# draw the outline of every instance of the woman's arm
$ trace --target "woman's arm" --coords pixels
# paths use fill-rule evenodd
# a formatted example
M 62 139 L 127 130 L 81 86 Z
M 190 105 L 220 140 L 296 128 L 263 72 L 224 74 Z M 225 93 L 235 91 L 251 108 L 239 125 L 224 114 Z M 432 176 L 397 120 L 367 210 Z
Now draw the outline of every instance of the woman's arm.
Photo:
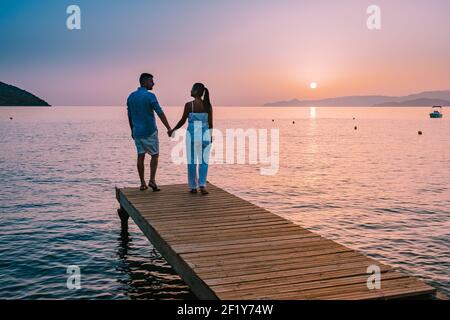
M 184 109 L 184 111 L 182 117 L 178 123 L 171 131 L 171 133 L 172 133 L 182 127 L 185 123 L 187 119 L 189 111 L 188 109 L 188 105 L 186 102 Z
M 212 131 L 213 127 L 213 113 L 212 108 L 208 114 L 208 118 L 210 133 L 211 144 L 213 141 Z

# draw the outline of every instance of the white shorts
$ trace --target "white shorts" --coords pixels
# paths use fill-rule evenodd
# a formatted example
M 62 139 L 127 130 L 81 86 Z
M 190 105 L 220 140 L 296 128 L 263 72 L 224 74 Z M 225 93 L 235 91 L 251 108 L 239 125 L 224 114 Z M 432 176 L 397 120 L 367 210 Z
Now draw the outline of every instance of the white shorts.
M 142 138 L 137 138 L 135 139 L 135 143 L 138 155 L 141 155 L 147 153 L 151 155 L 155 155 L 159 154 L 159 146 L 158 131 L 155 131 L 153 134 L 148 137 Z

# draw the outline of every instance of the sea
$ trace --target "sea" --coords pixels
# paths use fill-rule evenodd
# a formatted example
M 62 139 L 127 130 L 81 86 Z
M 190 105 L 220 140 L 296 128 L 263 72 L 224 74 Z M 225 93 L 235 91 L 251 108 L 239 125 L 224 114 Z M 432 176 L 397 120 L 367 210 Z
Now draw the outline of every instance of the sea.
M 222 159 L 210 165 L 208 178 L 209 182 L 310 230 L 420 278 L 444 293 L 450 295 L 450 110 L 440 119 L 429 119 L 430 108 L 407 107 L 214 107 L 214 127 L 224 142 L 228 130 L 267 135 L 266 146 L 272 162 L 250 161 L 250 157 L 227 157 L 235 151 L 250 155 L 252 144 L 240 145 L 223 144 Z M 131 220 L 128 229 L 123 231 L 117 214 L 118 204 L 115 198 L 115 187 L 140 186 L 136 168 L 136 150 L 131 136 L 125 107 L 85 107 L 2 107 L 0 113 L 0 299 L 196 299 L 193 293 Z M 174 161 L 174 149 L 180 146 L 181 140 L 169 137 L 159 120 L 160 158 L 157 181 L 163 190 L 165 185 L 187 182 L 186 165 L 181 161 Z M 165 112 L 171 124 L 175 125 L 182 115 L 181 107 L 166 107 Z M 73 268 L 79 271 L 79 286 L 69 286 Z M 214 144 L 220 145 L 220 139 L 215 139 Z M 149 169 L 146 159 L 146 176 Z

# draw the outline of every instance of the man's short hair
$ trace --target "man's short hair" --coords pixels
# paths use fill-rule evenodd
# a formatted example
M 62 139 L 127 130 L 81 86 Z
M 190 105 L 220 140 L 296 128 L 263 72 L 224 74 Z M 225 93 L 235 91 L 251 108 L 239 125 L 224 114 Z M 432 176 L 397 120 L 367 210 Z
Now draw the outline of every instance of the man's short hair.
M 153 78 L 153 75 L 148 73 L 142 73 L 139 79 L 140 85 L 143 86 L 146 82 L 152 78 Z

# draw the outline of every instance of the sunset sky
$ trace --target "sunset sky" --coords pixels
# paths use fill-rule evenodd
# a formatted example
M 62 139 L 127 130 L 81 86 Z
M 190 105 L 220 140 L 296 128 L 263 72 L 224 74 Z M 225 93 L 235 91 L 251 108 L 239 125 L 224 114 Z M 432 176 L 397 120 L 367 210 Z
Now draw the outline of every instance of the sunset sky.
M 138 87 L 137 78 L 142 71 L 155 74 L 155 91 L 162 105 L 181 105 L 188 99 L 191 85 L 196 81 L 204 82 L 210 89 L 213 103 L 217 105 L 258 105 L 270 101 L 296 98 L 312 99 L 348 95 L 378 94 L 401 95 L 428 90 L 450 90 L 450 0 L 373 0 L 312 1 L 292 0 L 162 1 L 136 0 L 132 1 L 66 0 L 0 0 L 0 80 L 31 91 L 54 105 L 124 105 L 129 92 Z M 66 27 L 66 7 L 72 4 L 81 6 L 82 29 L 70 31 Z M 366 28 L 367 8 L 371 3 L 381 7 L 382 29 L 377 31 Z M 317 82 L 317 89 L 310 89 L 310 82 Z

